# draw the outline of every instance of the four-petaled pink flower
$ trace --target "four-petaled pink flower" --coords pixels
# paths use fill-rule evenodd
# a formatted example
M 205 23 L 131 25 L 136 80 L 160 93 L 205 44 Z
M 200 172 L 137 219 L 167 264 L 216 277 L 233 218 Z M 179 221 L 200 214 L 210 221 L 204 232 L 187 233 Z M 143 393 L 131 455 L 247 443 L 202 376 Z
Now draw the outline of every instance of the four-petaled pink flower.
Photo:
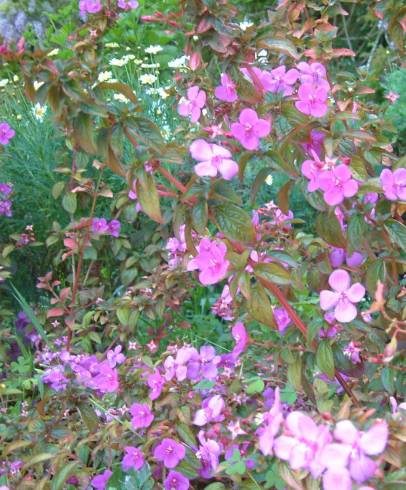
M 295 103 L 296 108 L 301 112 L 307 115 L 310 115 L 314 117 L 323 117 L 327 113 L 328 105 L 327 107 L 328 92 L 325 87 L 321 87 L 314 84 L 306 83 L 301 85 L 298 91 L 298 95 L 299 99 Z
M 187 266 L 188 271 L 196 270 L 196 269 L 200 270 L 199 277 L 200 282 L 204 285 L 210 285 L 218 282 L 225 278 L 230 262 L 226 259 L 227 247 L 223 242 L 212 241 L 207 238 L 202 238 L 202 239 L 197 247 L 198 254 L 194 258 L 190 260 Z
M 327 204 L 334 206 L 342 203 L 345 198 L 353 197 L 358 191 L 358 182 L 352 178 L 351 170 L 345 164 L 341 164 L 327 171 L 320 173 L 318 179 L 318 186 L 324 191 L 323 196 Z
M 11 139 L 15 136 L 15 130 L 11 128 L 7 122 L 4 122 L 0 123 L 0 144 L 3 145 L 7 145 Z
M 147 379 L 147 383 L 150 389 L 150 391 L 149 396 L 150 400 L 154 400 L 158 398 L 160 395 L 163 389 L 165 382 L 165 380 L 157 370 L 155 373 L 152 373 L 148 375 Z
M 331 88 L 326 78 L 327 75 L 325 67 L 320 63 L 313 63 L 309 64 L 305 62 L 300 62 L 297 66 L 300 73 L 299 77 L 302 84 L 308 83 L 316 85 L 317 87 L 321 87 L 328 91 Z
M 121 345 L 114 347 L 114 350 L 112 349 L 108 351 L 106 356 L 109 363 L 110 367 L 114 368 L 117 364 L 121 364 L 125 361 L 125 357 L 123 353 L 120 351 L 122 351 L 122 347 Z
M 399 168 L 392 172 L 391 170 L 387 169 L 383 170 L 380 176 L 380 182 L 384 192 L 385 197 L 389 200 L 395 201 L 397 200 L 406 201 L 406 168 Z
M 363 285 L 359 283 L 354 283 L 351 287 L 350 283 L 351 279 L 349 274 L 346 270 L 338 269 L 331 273 L 328 281 L 333 291 L 327 290 L 322 290 L 320 294 L 320 305 L 322 309 L 326 311 L 334 308 L 334 315 L 337 320 L 344 323 L 350 322 L 356 318 L 357 314 L 357 310 L 354 304 L 361 301 L 365 294 L 365 289 Z
M 130 407 L 130 412 L 132 416 L 131 424 L 134 429 L 145 428 L 150 426 L 154 418 L 154 416 L 150 409 L 150 408 L 147 404 L 135 403 Z
M 121 464 L 124 471 L 128 471 L 131 469 L 139 470 L 144 464 L 144 457 L 142 451 L 138 448 L 131 446 L 127 446 L 124 448 L 125 454 Z
M 79 5 L 79 9 L 81 14 L 94 14 L 100 12 L 102 9 L 102 5 L 100 1 L 101 0 L 80 0 Z
M 271 122 L 268 120 L 258 118 L 256 111 L 252 109 L 244 109 L 239 116 L 239 122 L 233 123 L 231 126 L 231 131 L 233 135 L 241 144 L 245 148 L 249 150 L 257 150 L 259 147 L 260 138 L 268 136 L 271 130 Z
M 179 463 L 185 456 L 185 447 L 181 444 L 174 440 L 169 438 L 164 438 L 161 442 L 154 450 L 154 456 L 158 461 L 162 461 L 166 468 L 172 468 L 176 467 Z
M 340 443 L 332 443 L 325 446 L 320 456 L 320 461 L 327 469 L 323 476 L 323 486 L 325 490 L 334 490 L 339 488 L 345 490 L 351 490 L 352 486 L 352 480 L 360 484 L 374 476 L 377 468 L 377 463 L 367 456 L 375 456 L 383 452 L 386 446 L 388 437 L 388 428 L 385 421 L 377 421 L 371 428 L 365 432 L 358 431 L 351 421 L 344 420 L 337 423 L 334 433 L 334 437 Z
M 201 162 L 194 166 L 194 170 L 198 176 L 202 177 L 206 176 L 215 177 L 218 171 L 225 180 L 230 180 L 238 174 L 239 166 L 232 158 L 232 154 L 226 149 L 216 144 L 210 144 L 201 138 L 193 142 L 190 146 L 190 153 L 194 159 Z
M 227 74 L 223 73 L 221 76 L 221 84 L 215 90 L 215 96 L 220 100 L 228 102 L 232 102 L 237 101 L 238 97 L 235 84 L 232 80 Z
M 181 101 L 178 106 L 178 112 L 181 116 L 186 117 L 190 117 L 191 122 L 194 123 L 198 121 L 201 115 L 201 109 L 205 106 L 206 100 L 206 93 L 197 86 L 191 86 L 187 91 L 187 98 L 182 100 Z
M 293 411 L 287 417 L 285 423 L 286 434 L 279 437 L 275 440 L 274 447 L 274 452 L 278 458 L 289 462 L 290 466 L 293 470 L 302 469 L 309 470 L 314 478 L 318 478 L 324 470 L 324 467 L 319 460 L 320 454 L 324 447 L 331 442 L 332 438 L 328 427 L 323 425 L 319 426 L 309 417 L 299 411 Z
M 165 490 L 188 490 L 190 486 L 189 480 L 182 474 L 178 472 L 174 471 L 170 471 L 166 479 L 165 478 L 164 486 Z
M 112 474 L 112 471 L 107 469 L 102 473 L 94 477 L 90 482 L 94 489 L 99 490 L 105 490 L 105 489 L 110 478 Z
M 136 0 L 118 0 L 118 7 L 126 11 L 137 8 L 139 5 L 138 1 Z
M 293 86 L 296 82 L 298 78 L 299 74 L 298 70 L 292 69 L 286 71 L 285 64 L 271 70 L 271 71 L 267 77 L 267 91 L 274 93 L 282 93 L 283 96 L 291 96 L 294 90 Z
M 224 399 L 219 395 L 215 395 L 203 401 L 203 408 L 198 410 L 195 415 L 193 422 L 195 425 L 200 426 L 206 425 L 209 422 L 214 421 L 218 421 L 223 419 L 222 412 L 225 406 Z

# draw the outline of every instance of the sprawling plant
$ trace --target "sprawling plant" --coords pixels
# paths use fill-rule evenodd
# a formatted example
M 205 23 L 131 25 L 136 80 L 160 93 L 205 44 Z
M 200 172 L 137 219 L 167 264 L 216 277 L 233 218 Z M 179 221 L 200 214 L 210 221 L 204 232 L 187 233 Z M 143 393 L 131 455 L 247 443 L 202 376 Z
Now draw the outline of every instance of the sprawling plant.
M 228 0 L 179 0 L 177 11 L 140 17 L 183 36 L 186 48 L 167 96 L 179 114 L 179 126 L 169 135 L 146 115 L 132 86 L 105 75 L 106 39 L 122 16 L 134 14 L 139 4 L 133 0 L 81 0 L 78 5 L 82 21 L 59 52 L 26 49 L 22 38 L 17 45 L 2 44 L 0 52 L 4 60 L 22 71 L 26 95 L 33 103 L 48 104 L 66 144 L 66 156 L 56 171 L 63 176 L 51 191 L 70 217 L 63 223 L 54 223 L 46 243 L 55 267 L 38 279 L 38 287 L 49 299 L 45 308 L 31 308 L 14 288 L 23 310 L 14 331 L 8 334 L 21 354 L 7 369 L 24 373 L 26 359 L 35 367 L 35 375 L 26 386 L 28 403 L 16 402 L 18 391 L 9 377 L 0 392 L 4 398 L 2 483 L 12 488 L 163 488 L 169 490 L 242 488 L 347 489 L 400 488 L 406 484 L 404 444 L 406 436 L 404 342 L 406 331 L 405 279 L 406 249 L 406 160 L 392 149 L 389 126 L 369 97 L 372 92 L 360 71 L 355 74 L 338 72 L 335 60 L 355 55 L 350 48 L 335 47 L 334 16 L 347 14 L 339 2 L 280 2 L 257 24 L 241 23 L 236 3 Z M 203 325 L 206 342 L 167 342 L 175 328 L 189 330 L 194 321 L 184 310 L 200 290 L 213 297 L 210 314 L 222 320 Z M 12 276 L 11 257 L 34 240 L 30 230 L 4 247 L 0 272 L 4 281 Z M 302 195 L 302 206 L 311 208 L 312 224 L 295 217 L 288 204 L 293 192 Z M 390 28 L 402 57 L 405 31 L 404 9 L 400 8 Z M 260 188 L 277 176 L 284 180 L 274 202 L 259 202 Z M 5 220 L 12 212 L 12 186 L 4 182 L 0 188 L 0 214 Z M 0 123 L 0 145 L 9 149 L 18 128 Z M 384 18 L 383 2 L 376 2 L 377 18 Z M 112 182 L 121 187 L 113 193 Z

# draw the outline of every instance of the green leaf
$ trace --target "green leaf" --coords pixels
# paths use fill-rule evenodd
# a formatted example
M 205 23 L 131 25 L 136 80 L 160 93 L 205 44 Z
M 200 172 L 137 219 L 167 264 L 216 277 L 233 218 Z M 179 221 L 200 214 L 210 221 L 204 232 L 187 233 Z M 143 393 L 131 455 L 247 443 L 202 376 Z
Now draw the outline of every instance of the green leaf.
M 236 204 L 230 202 L 230 203 L 212 206 L 212 210 L 220 230 L 230 239 L 246 243 L 254 241 L 255 234 L 250 215 Z
M 289 56 L 296 60 L 300 59 L 300 56 L 294 44 L 290 40 L 286 39 L 279 39 L 260 39 L 258 43 L 258 47 L 264 49 L 269 50 L 272 52 L 281 53 Z
M 329 378 L 333 379 L 334 377 L 335 370 L 333 352 L 329 341 L 324 341 L 323 339 L 320 343 L 317 349 L 316 356 L 316 360 L 317 364 L 323 373 L 325 373 Z
M 258 283 L 251 287 L 250 301 L 247 301 L 247 307 L 250 314 L 254 319 L 272 328 L 276 327 L 275 326 L 272 307 L 268 296 L 264 288 L 261 284 Z
M 36 464 L 38 464 L 49 460 L 52 459 L 58 455 L 51 453 L 41 453 L 29 458 L 23 467 L 24 470 Z
M 94 88 L 104 90 L 111 90 L 115 92 L 118 92 L 124 95 L 128 99 L 135 104 L 137 104 L 138 100 L 131 87 L 123 82 L 101 82 Z
M 303 370 L 301 357 L 295 353 L 295 359 L 293 363 L 288 363 L 288 369 L 287 374 L 289 383 L 298 391 L 302 389 L 302 374 Z
M 136 184 L 137 196 L 141 205 L 142 209 L 150 218 L 159 223 L 163 223 L 163 219 L 161 214 L 159 198 L 158 192 L 156 188 L 154 180 L 152 175 L 142 169 L 137 173 L 137 180 Z
M 251 395 L 258 393 L 262 393 L 264 391 L 265 385 L 264 381 L 261 379 L 256 379 L 250 383 L 246 389 L 246 394 Z
M 206 230 L 208 219 L 208 207 L 206 199 L 201 199 L 194 205 L 191 211 L 192 221 L 193 226 L 198 233 L 204 235 Z
M 224 484 L 219 482 L 214 482 L 216 483 L 212 483 L 205 487 L 204 486 L 204 490 L 225 490 L 226 488 Z
M 394 372 L 390 367 L 386 366 L 382 369 L 381 374 L 381 380 L 383 385 L 385 389 L 389 394 L 393 395 L 395 390 L 394 381 Z
M 367 268 L 365 283 L 367 287 L 369 294 L 373 297 L 377 288 L 377 284 L 378 280 L 383 283 L 385 283 L 387 278 L 387 274 L 386 265 L 383 259 L 377 259 Z
M 84 403 L 81 403 L 77 408 L 84 423 L 90 433 L 94 432 L 98 426 L 98 418 L 92 406 Z
M 65 210 L 70 214 L 74 214 L 77 208 L 77 197 L 76 193 L 69 192 L 65 194 L 64 195 L 62 201 L 62 205 Z
M 67 479 L 76 472 L 78 466 L 80 462 L 74 461 L 69 463 L 68 463 L 53 477 L 52 481 L 51 490 L 62 490 Z
M 389 219 L 385 224 L 385 228 L 388 232 L 391 238 L 392 242 L 400 247 L 406 253 L 406 226 L 399 222 L 393 219 Z
M 346 248 L 346 241 L 342 233 L 341 227 L 339 222 L 337 218 L 334 214 L 319 214 L 319 215 L 316 221 L 316 230 L 320 237 L 321 237 L 328 243 L 337 247 L 342 248 Z
M 188 425 L 184 423 L 177 423 L 176 426 L 176 430 L 181 439 L 187 444 L 192 447 L 196 446 L 196 439 L 193 433 Z
M 127 126 L 130 131 L 138 142 L 143 144 L 154 151 L 158 154 L 165 151 L 165 142 L 157 125 L 149 119 L 143 116 L 135 116 L 127 121 Z
M 94 123 L 92 119 L 88 114 L 80 113 L 78 117 L 73 120 L 73 135 L 76 141 L 82 149 L 86 152 L 90 154 L 95 154 L 97 150 L 94 140 L 94 136 L 93 131 Z
M 281 265 L 277 263 L 259 263 L 254 266 L 255 275 L 268 280 L 275 284 L 284 285 L 290 284 L 291 281 L 289 272 Z
M 355 215 L 351 217 L 348 225 L 347 234 L 349 242 L 350 254 L 356 250 L 360 250 L 360 247 L 367 238 L 368 234 L 368 226 L 365 221 L 364 216 L 359 215 Z

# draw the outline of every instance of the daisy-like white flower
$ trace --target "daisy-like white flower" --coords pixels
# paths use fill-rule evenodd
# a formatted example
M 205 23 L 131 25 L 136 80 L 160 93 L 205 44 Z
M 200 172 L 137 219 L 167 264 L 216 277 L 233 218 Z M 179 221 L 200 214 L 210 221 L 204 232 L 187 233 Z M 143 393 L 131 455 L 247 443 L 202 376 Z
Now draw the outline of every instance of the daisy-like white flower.
M 145 49 L 145 53 L 149 54 L 153 54 L 154 55 L 162 51 L 163 50 L 162 46 L 158 45 L 150 45 L 149 47 Z

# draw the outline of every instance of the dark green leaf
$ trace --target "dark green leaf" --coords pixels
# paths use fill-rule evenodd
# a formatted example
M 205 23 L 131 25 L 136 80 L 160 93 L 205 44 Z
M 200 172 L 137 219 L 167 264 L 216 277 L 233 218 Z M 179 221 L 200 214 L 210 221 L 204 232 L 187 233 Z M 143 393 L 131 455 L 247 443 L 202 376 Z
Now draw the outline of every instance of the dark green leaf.
M 337 247 L 342 248 L 346 248 L 346 241 L 342 233 L 341 227 L 339 222 L 337 218 L 334 214 L 319 214 L 316 220 L 316 230 L 321 237 L 328 243 Z
M 322 340 L 319 345 L 316 354 L 316 360 L 317 364 L 323 373 L 325 373 L 329 378 L 333 379 L 335 371 L 334 362 L 333 352 L 329 341 Z
M 289 272 L 281 265 L 273 262 L 274 263 L 260 263 L 255 265 L 254 268 L 255 274 L 257 277 L 261 277 L 270 281 L 276 284 L 283 285 L 290 284 L 291 281 Z
M 250 215 L 236 204 L 230 202 L 230 203 L 212 206 L 212 210 L 220 230 L 230 239 L 242 242 L 251 242 L 255 239 L 255 234 Z

